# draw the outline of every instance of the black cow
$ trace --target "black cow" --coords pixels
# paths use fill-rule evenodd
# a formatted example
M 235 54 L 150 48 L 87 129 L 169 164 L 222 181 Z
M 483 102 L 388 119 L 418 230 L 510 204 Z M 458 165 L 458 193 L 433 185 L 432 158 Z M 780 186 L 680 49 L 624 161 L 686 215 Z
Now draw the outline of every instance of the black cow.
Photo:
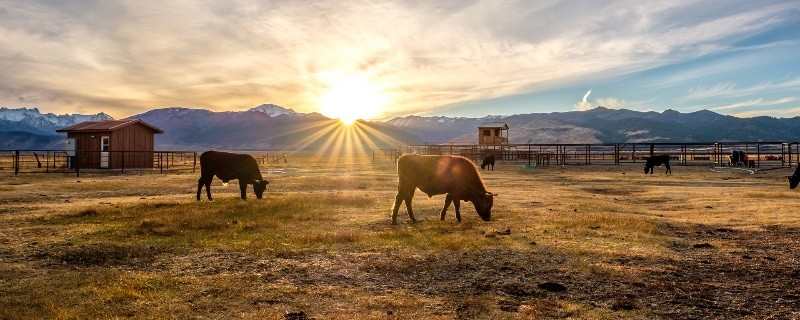
M 216 176 L 225 183 L 236 178 L 239 182 L 242 199 L 246 199 L 246 190 L 248 184 L 252 184 L 256 197 L 261 199 L 268 183 L 262 176 L 256 161 L 251 155 L 212 151 L 208 151 L 201 154 L 200 159 L 201 175 L 198 181 L 197 200 L 200 201 L 200 196 L 202 188 L 205 184 L 208 199 L 212 201 L 210 187 L 213 177 Z
M 653 173 L 653 168 L 657 166 L 666 165 L 666 170 L 665 174 L 668 173 L 672 174 L 669 163 L 670 157 L 669 155 L 656 155 L 658 156 L 653 156 L 647 159 L 644 168 L 644 174 Z
M 492 172 L 495 164 L 495 156 L 494 154 L 490 154 L 484 158 L 481 165 L 481 169 L 485 169 L 490 167 L 488 166 L 491 166 L 491 170 Z
M 392 212 L 392 224 L 396 224 L 397 215 L 400 206 L 404 201 L 411 221 L 416 222 L 412 209 L 412 199 L 417 188 L 429 196 L 446 194 L 445 205 L 441 212 L 441 220 L 444 220 L 446 212 L 450 204 L 454 204 L 456 220 L 461 221 L 460 208 L 460 201 L 467 201 L 472 202 L 479 216 L 485 221 L 490 221 L 494 194 L 487 191 L 478 171 L 473 162 L 466 158 L 458 156 L 438 156 L 404 155 L 399 158 L 397 166 L 399 180 L 397 193 Z
M 795 189 L 800 183 L 800 165 L 799 163 L 797 168 L 792 176 L 787 176 L 789 183 L 790 189 Z

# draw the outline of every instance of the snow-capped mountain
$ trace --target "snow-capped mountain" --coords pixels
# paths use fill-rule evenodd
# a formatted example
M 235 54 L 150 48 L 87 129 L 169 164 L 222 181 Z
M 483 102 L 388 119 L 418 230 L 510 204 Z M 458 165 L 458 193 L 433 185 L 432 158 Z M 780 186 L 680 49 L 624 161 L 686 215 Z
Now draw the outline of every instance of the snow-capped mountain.
M 298 114 L 294 110 L 286 108 L 281 107 L 277 105 L 271 104 L 264 104 L 250 109 L 247 111 L 251 111 L 264 113 L 272 117 L 283 115 L 294 115 Z
M 800 126 L 800 117 L 790 118 L 759 117 L 741 118 L 719 114 L 706 110 L 686 113 L 670 110 L 662 112 L 646 112 L 598 107 L 587 111 L 519 114 L 508 116 L 489 116 L 477 118 L 432 116 L 428 117 L 414 116 L 399 117 L 386 121 L 362 121 L 360 125 L 370 127 L 366 134 L 372 134 L 365 146 L 383 148 L 400 144 L 447 143 L 470 144 L 476 143 L 477 128 L 485 122 L 505 122 L 510 128 L 508 133 L 510 144 L 537 143 L 631 143 L 654 142 L 779 141 L 796 141 Z M 336 127 L 337 121 L 316 113 L 300 113 L 273 104 L 266 104 L 244 111 L 232 111 L 216 112 L 200 108 L 171 108 L 155 109 L 135 116 L 166 131 L 156 137 L 157 149 L 200 150 L 209 148 L 255 150 L 324 150 L 327 146 L 325 137 L 311 141 L 308 137 L 319 136 L 319 130 Z M 6 148 L 23 149 L 40 149 L 64 137 L 55 133 L 56 129 L 89 120 L 112 119 L 103 112 L 95 115 L 67 115 L 41 114 L 38 109 L 16 109 L 0 108 L 0 142 L 7 142 Z
M 17 131 L 28 132 L 37 134 L 54 135 L 56 129 L 72 125 L 86 121 L 113 120 L 112 117 L 104 113 L 100 113 L 91 115 L 75 114 L 70 114 L 58 115 L 51 113 L 42 114 L 37 108 L 18 108 L 14 109 L 2 107 L 0 110 L 0 131 Z

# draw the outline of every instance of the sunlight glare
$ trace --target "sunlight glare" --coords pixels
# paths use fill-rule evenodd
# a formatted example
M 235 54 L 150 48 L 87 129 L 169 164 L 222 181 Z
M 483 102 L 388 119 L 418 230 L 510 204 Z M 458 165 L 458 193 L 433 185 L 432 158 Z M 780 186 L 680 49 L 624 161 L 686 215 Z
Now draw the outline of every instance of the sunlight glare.
M 346 79 L 340 80 L 332 84 L 327 92 L 323 93 L 319 98 L 320 112 L 327 117 L 339 119 L 344 125 L 350 125 L 358 119 L 363 119 L 367 120 L 377 115 L 383 110 L 387 103 L 387 98 L 376 84 L 371 82 L 366 79 L 357 77 L 354 77 Z

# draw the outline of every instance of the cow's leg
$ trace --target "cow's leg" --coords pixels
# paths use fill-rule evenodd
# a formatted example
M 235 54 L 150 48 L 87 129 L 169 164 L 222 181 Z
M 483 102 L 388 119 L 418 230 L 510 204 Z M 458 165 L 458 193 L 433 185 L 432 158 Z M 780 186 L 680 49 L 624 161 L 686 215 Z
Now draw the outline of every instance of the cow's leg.
M 455 215 L 458 222 L 461 222 L 460 207 L 460 199 L 453 197 L 453 202 L 455 210 Z
M 196 200 L 199 201 L 201 200 L 200 197 L 203 185 L 204 185 L 203 179 L 202 177 L 198 179 L 198 183 L 197 190 Z
M 671 169 L 669 163 L 666 163 L 665 166 L 666 166 L 666 170 L 665 174 L 667 173 L 671 174 Z
M 246 194 L 247 188 L 247 183 L 241 180 L 239 180 L 239 187 L 240 185 L 241 198 L 244 200 L 248 199 L 247 198 Z
M 212 200 L 211 191 L 210 191 L 212 180 L 213 179 L 208 179 L 205 183 L 206 193 L 207 191 L 207 196 L 208 200 Z
M 211 200 L 211 196 L 210 187 L 211 181 L 214 177 L 212 176 L 201 175 L 201 176 L 198 180 L 198 186 L 196 198 L 199 202 L 202 189 L 203 186 L 207 187 L 206 188 L 207 196 L 209 200 Z
M 452 198 L 450 194 L 447 194 L 446 197 L 444 206 L 441 212 L 441 220 L 444 221 L 445 219 L 446 212 L 450 205 L 452 201 Z
M 491 163 L 491 171 L 493 171 L 494 167 L 494 163 Z
M 394 204 L 392 212 L 392 224 L 397 224 L 396 221 L 399 208 L 402 203 L 404 199 L 404 198 L 403 194 L 399 191 L 398 190 Z
M 413 224 L 417 222 L 413 214 L 412 207 L 412 201 L 414 193 L 415 190 L 411 190 L 411 192 L 406 193 L 406 195 L 404 199 L 408 213 L 409 217 Z

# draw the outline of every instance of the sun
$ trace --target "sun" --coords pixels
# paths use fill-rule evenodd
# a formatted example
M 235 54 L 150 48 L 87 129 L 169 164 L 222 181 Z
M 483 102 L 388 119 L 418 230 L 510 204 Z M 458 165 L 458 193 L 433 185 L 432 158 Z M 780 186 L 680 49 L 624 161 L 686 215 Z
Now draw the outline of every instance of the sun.
M 319 97 L 318 104 L 322 114 L 329 117 L 339 119 L 344 125 L 350 125 L 359 119 L 363 119 L 367 120 L 379 114 L 385 107 L 387 103 L 387 96 L 383 93 L 378 85 L 363 78 L 357 77 L 353 77 L 345 79 L 339 80 L 331 84 L 328 90 Z

